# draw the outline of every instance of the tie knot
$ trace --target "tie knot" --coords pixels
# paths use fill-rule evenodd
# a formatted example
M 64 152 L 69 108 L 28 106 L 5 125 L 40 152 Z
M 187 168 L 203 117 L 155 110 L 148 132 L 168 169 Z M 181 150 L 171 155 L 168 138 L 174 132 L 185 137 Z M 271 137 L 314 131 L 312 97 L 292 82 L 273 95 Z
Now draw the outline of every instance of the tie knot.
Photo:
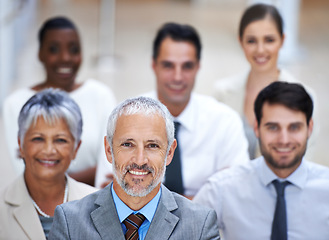
M 277 195 L 284 196 L 284 191 L 286 186 L 290 184 L 290 182 L 288 181 L 284 181 L 282 182 L 278 180 L 275 180 L 274 179 L 273 184 L 275 187 L 277 194 Z
M 144 215 L 143 215 L 139 213 L 135 214 L 132 214 L 127 217 L 124 221 L 124 223 L 127 229 L 136 230 L 141 226 L 145 219 Z

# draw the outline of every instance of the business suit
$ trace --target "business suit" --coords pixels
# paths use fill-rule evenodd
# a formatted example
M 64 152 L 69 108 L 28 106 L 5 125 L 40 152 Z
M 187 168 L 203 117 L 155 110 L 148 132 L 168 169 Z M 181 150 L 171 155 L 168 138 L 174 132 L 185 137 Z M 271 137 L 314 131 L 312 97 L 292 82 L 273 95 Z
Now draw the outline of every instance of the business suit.
M 107 187 L 80 200 L 58 206 L 55 211 L 54 222 L 48 239 L 106 239 L 125 240 L 113 199 L 110 184 Z M 189 200 L 175 193 L 170 192 L 166 187 L 162 186 L 162 192 L 158 206 L 146 236 L 145 240 L 152 239 L 163 240 L 168 239 L 172 240 L 191 239 L 219 239 L 219 231 L 216 223 L 217 219 L 216 215 L 213 210 L 194 204 Z
M 12 240 L 17 239 L 17 240 L 28 239 L 35 239 L 37 240 L 46 239 L 44 233 L 38 214 L 34 207 L 25 182 L 23 174 L 22 173 L 15 181 L 5 188 L 1 190 L 0 195 L 0 239 Z M 77 200 L 97 190 L 85 184 L 80 183 L 69 177 L 68 178 L 68 201 Z

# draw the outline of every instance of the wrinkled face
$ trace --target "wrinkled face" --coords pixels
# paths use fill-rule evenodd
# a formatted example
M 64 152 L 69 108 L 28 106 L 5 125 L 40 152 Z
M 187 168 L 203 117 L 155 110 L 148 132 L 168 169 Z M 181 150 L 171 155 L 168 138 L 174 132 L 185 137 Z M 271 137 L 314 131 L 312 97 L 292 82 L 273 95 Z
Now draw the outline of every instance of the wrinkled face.
M 57 177 L 63 177 L 71 162 L 75 157 L 79 146 L 75 149 L 75 142 L 73 137 L 65 120 L 64 119 L 60 119 L 50 125 L 51 124 L 46 123 L 42 116 L 37 119 L 35 126 L 33 122 L 25 134 L 23 144 L 19 140 L 19 147 L 20 153 L 25 162 L 25 178 L 27 179 L 31 178 L 43 180 L 49 179 L 53 179 Z
M 280 34 L 274 22 L 271 18 L 267 17 L 266 18 L 252 22 L 245 28 L 242 38 L 240 42 L 246 57 L 251 66 L 252 69 L 258 71 L 267 71 L 277 69 L 277 63 L 278 59 L 279 51 L 283 44 L 283 38 Z
M 157 91 L 159 100 L 166 105 L 173 104 L 184 106 L 188 104 L 191 92 L 194 86 L 196 75 L 199 69 L 199 62 L 197 58 L 195 46 L 191 43 L 182 41 L 175 41 L 168 37 L 163 40 L 160 46 L 158 57 L 153 62 L 153 67 L 157 80 Z
M 165 168 L 171 161 L 175 147 L 176 141 L 171 147 L 166 157 L 168 144 L 164 119 L 158 115 L 152 115 L 134 114 L 132 115 L 123 115 L 118 118 L 115 132 L 113 138 L 113 147 L 112 151 L 106 139 L 105 144 L 106 154 L 109 160 L 113 165 L 115 179 L 113 185 L 115 190 L 119 185 L 129 196 L 142 197 L 147 195 L 157 187 L 159 188 L 165 172 Z
M 64 89 L 68 85 L 72 85 L 74 82 L 79 68 L 82 60 L 80 42 L 79 37 L 75 29 L 63 28 L 65 29 L 57 29 L 47 30 L 45 34 L 44 39 L 41 46 L 39 50 L 39 59 L 43 64 L 45 68 L 47 76 L 47 81 L 57 87 Z
M 308 126 L 304 112 L 292 110 L 280 104 L 275 104 L 271 105 L 266 102 L 263 106 L 262 111 L 263 115 L 261 119 L 260 125 L 255 127 L 255 132 L 258 138 L 259 138 L 261 151 L 269 167 L 275 172 L 278 170 L 286 169 L 292 173 L 299 165 L 305 153 L 308 139 L 311 134 L 313 126 L 313 122 L 311 119 Z

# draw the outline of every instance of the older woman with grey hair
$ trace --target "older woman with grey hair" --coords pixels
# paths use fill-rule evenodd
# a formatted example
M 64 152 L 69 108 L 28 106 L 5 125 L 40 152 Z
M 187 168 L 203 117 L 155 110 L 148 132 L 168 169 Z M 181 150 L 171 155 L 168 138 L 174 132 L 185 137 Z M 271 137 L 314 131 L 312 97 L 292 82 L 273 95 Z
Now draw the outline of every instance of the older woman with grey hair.
M 78 106 L 64 91 L 51 89 L 46 89 L 36 94 L 29 99 L 22 108 L 20 112 L 18 121 L 19 127 L 18 135 L 19 153 L 25 164 L 25 169 L 23 174 L 0 192 L 0 239 L 46 239 L 52 223 L 55 208 L 58 205 L 68 201 L 79 199 L 95 191 L 96 189 L 85 184 L 78 182 L 67 176 L 65 172 L 76 155 L 81 142 L 80 138 L 82 131 L 82 119 L 80 110 Z

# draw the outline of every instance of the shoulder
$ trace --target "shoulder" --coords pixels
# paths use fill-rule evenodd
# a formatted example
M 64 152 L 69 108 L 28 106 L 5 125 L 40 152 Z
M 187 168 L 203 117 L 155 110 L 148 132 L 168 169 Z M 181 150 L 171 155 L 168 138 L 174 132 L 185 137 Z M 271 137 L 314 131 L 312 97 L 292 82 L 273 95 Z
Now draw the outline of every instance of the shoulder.
M 222 93 L 226 93 L 235 92 L 240 89 L 244 87 L 246 83 L 248 75 L 248 74 L 247 70 L 246 72 L 242 72 L 231 76 L 216 80 L 214 86 L 216 92 Z
M 1 189 L 0 192 L 0 198 L 3 200 L 1 201 L 13 206 L 15 205 L 17 206 L 19 205 L 28 198 L 29 198 L 29 196 L 25 183 L 23 175 L 20 175 L 14 180 L 6 186 Z
M 4 103 L 4 107 L 9 106 L 9 107 L 13 107 L 17 106 L 17 107 L 21 108 L 26 101 L 35 94 L 35 93 L 36 92 L 29 88 L 24 88 L 16 90 L 12 93 L 5 99 Z
M 237 112 L 227 105 L 215 99 L 214 97 L 206 95 L 195 93 L 194 92 L 191 96 L 191 101 L 193 101 L 193 104 L 198 105 L 200 111 L 208 112 L 214 114 L 222 114 L 233 115 L 238 116 Z
M 79 93 L 80 92 L 92 94 L 93 93 L 97 94 L 96 96 L 102 95 L 106 95 L 111 94 L 109 95 L 114 95 L 113 91 L 111 90 L 109 86 L 102 82 L 94 79 L 89 79 L 84 82 L 83 83 L 80 88 L 73 92 Z
M 214 210 L 204 206 L 194 203 L 188 199 L 182 196 L 175 193 L 171 192 L 163 186 L 163 200 L 158 206 L 163 211 L 158 213 L 158 217 L 157 221 L 162 222 L 163 220 L 171 222 L 172 224 L 176 222 L 177 224 L 173 233 L 172 234 L 173 238 L 182 239 L 182 235 L 187 239 L 219 239 L 219 232 L 217 224 L 217 216 Z M 166 211 L 162 206 L 166 206 Z
M 83 218 L 82 216 L 89 216 L 89 215 L 92 211 L 98 207 L 95 203 L 101 192 L 105 190 L 103 188 L 102 190 L 100 190 L 85 196 L 80 199 L 78 199 L 64 203 L 58 206 L 59 207 L 60 207 L 67 217 L 67 218 L 71 218 L 73 219 L 80 216 Z
M 306 165 L 308 172 L 312 178 L 317 179 L 325 179 L 329 181 L 329 168 L 326 166 L 321 165 L 317 163 L 306 161 L 308 160 L 303 160 L 305 165 Z
M 174 192 L 169 191 L 167 188 L 164 187 L 162 188 L 163 192 L 163 196 L 164 200 L 163 202 L 169 211 L 173 209 L 175 209 L 173 212 L 175 215 L 181 217 L 182 220 L 189 220 L 189 216 L 194 215 L 196 218 L 203 219 L 207 218 L 210 213 L 213 210 L 209 208 L 208 207 L 197 204 L 186 198 Z M 177 208 L 172 208 L 173 204 L 177 204 Z M 183 218 L 184 216 L 188 218 Z
M 89 194 L 96 192 L 98 189 L 95 188 L 86 184 L 79 182 L 70 177 L 68 177 L 68 182 L 70 197 L 69 196 L 70 201 L 73 200 L 82 199 L 80 198 L 84 197 Z
M 209 178 L 207 182 L 211 184 L 215 185 L 218 187 L 226 187 L 226 186 L 230 188 L 233 187 L 239 187 L 251 177 L 256 176 L 256 167 L 258 159 L 255 160 L 246 162 L 246 163 L 239 165 L 235 165 L 225 169 L 219 171 Z

